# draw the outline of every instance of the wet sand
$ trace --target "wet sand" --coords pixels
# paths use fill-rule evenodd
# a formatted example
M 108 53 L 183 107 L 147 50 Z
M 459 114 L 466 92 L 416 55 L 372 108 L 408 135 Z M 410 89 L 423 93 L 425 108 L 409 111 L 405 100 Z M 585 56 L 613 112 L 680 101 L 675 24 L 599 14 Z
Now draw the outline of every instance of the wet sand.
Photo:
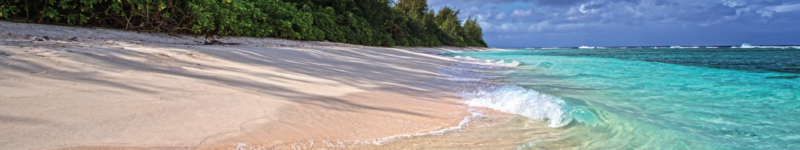
M 360 143 L 374 142 L 390 136 L 430 132 L 456 126 L 466 117 L 472 115 L 453 93 L 456 83 L 446 80 L 437 72 L 438 68 L 451 65 L 455 60 L 429 54 L 444 51 L 464 51 L 487 50 L 480 48 L 440 47 L 436 48 L 374 47 L 324 42 L 310 42 L 263 38 L 223 37 L 220 41 L 239 43 L 241 45 L 203 45 L 204 38 L 120 31 L 116 30 L 0 22 L 0 129 L 0 149 L 99 149 L 112 148 L 143 149 L 211 149 L 236 147 L 240 142 L 255 145 L 289 141 L 330 141 Z

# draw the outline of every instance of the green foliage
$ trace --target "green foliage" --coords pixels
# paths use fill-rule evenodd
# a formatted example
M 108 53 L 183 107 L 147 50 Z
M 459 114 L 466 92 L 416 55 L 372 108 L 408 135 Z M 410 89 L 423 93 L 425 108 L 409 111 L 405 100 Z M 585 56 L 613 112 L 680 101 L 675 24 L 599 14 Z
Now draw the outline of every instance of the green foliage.
M 314 16 L 310 13 L 297 10 L 292 4 L 274 0 L 194 0 L 188 3 L 189 10 L 194 16 L 194 22 L 192 26 L 192 32 L 199 33 L 209 33 L 223 35 L 250 36 L 255 37 L 276 37 L 292 39 L 311 40 L 323 39 L 324 35 L 322 31 L 317 28 L 312 26 Z
M 468 18 L 465 22 L 462 29 L 462 34 L 466 39 L 467 43 L 465 43 L 469 46 L 480 47 L 487 47 L 487 45 L 484 41 L 482 37 L 483 37 L 482 29 L 479 25 L 477 21 L 477 18 L 468 17 Z
M 487 46 L 482 38 L 482 31 L 476 19 L 468 18 L 463 26 L 457 16 L 459 11 L 446 7 L 437 13 L 428 6 L 426 0 L 400 0 L 396 3 L 391 0 L 8 0 L 0 3 L 0 17 L 10 21 L 73 25 L 97 26 L 129 30 L 212 35 L 223 35 L 261 37 L 273 37 L 302 40 L 329 41 L 368 45 L 393 46 L 397 45 L 410 46 Z
M 392 32 L 395 38 L 402 38 L 409 37 L 413 39 L 419 39 L 421 42 L 409 42 L 413 45 L 418 46 L 441 46 L 445 45 L 452 46 L 470 46 L 487 47 L 482 38 L 482 30 L 478 24 L 476 19 L 468 18 L 462 27 L 462 22 L 458 17 L 460 11 L 445 6 L 436 14 L 433 9 L 428 9 L 427 0 L 400 0 L 394 7 L 397 12 L 404 14 L 398 16 L 405 16 L 405 19 L 394 19 L 395 24 L 402 24 L 396 27 L 401 28 L 403 32 L 399 33 Z
M 463 36 L 461 33 L 462 29 L 461 22 L 457 16 L 461 12 L 457 10 L 455 11 L 446 6 L 432 19 L 439 25 L 439 27 L 449 38 L 453 39 L 448 44 L 456 46 L 468 46 L 464 43 Z
M 10 0 L 5 2 L 0 2 L 0 17 L 11 21 L 75 25 L 87 25 L 129 29 L 129 30 L 175 32 L 190 24 L 188 14 L 179 8 L 184 8 L 186 4 L 178 0 Z M 172 18 L 173 14 L 178 14 L 179 17 Z

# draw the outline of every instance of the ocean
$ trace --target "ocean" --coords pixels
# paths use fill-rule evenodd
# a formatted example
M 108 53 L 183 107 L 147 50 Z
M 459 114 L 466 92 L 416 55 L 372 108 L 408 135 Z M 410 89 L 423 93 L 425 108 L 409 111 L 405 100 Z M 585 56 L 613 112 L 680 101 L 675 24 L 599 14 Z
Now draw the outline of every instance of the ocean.
M 694 47 L 649 48 L 540 49 L 511 49 L 483 52 L 448 52 L 441 55 L 460 59 L 464 62 L 440 70 L 451 80 L 462 83 L 463 87 L 453 87 L 470 107 L 505 112 L 513 116 L 488 114 L 485 111 L 474 110 L 470 123 L 457 131 L 405 139 L 386 144 L 385 148 L 477 149 L 800 149 L 800 48 L 740 48 Z

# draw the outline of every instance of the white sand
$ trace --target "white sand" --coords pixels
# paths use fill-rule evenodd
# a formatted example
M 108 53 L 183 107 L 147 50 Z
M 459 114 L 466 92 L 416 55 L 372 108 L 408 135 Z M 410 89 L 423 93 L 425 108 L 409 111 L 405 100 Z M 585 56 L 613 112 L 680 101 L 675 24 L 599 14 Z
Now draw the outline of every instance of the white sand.
M 452 94 L 453 83 L 443 79 L 436 71 L 437 67 L 448 66 L 455 60 L 428 54 L 449 50 L 485 50 L 478 48 L 383 48 L 323 42 L 305 42 L 277 39 L 228 37 L 220 41 L 243 43 L 237 46 L 206 46 L 199 43 L 206 39 L 189 36 L 173 36 L 112 30 L 0 22 L 0 130 L 0 149 L 50 149 L 105 146 L 187 148 L 220 147 L 243 142 L 256 144 L 293 140 L 352 140 L 367 141 L 384 137 L 432 131 L 455 126 L 466 116 L 470 115 Z M 31 41 L 32 36 L 47 37 L 45 41 Z

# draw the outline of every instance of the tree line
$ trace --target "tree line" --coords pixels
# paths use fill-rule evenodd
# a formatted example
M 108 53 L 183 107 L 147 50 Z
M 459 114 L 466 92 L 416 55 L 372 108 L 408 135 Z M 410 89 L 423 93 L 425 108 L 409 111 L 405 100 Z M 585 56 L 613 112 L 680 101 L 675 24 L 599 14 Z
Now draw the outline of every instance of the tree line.
M 482 37 L 482 30 L 475 18 L 470 17 L 465 20 L 458 18 L 460 11 L 449 7 L 443 7 L 437 12 L 429 7 L 426 0 L 246 0 L 8 0 L 0 3 L 0 18 L 10 21 L 19 22 L 93 26 L 139 31 L 160 32 L 173 34 L 182 33 L 197 34 L 209 36 L 219 35 L 230 36 L 271 37 L 300 40 L 327 41 L 376 46 L 466 46 L 483 47 L 487 46 Z

